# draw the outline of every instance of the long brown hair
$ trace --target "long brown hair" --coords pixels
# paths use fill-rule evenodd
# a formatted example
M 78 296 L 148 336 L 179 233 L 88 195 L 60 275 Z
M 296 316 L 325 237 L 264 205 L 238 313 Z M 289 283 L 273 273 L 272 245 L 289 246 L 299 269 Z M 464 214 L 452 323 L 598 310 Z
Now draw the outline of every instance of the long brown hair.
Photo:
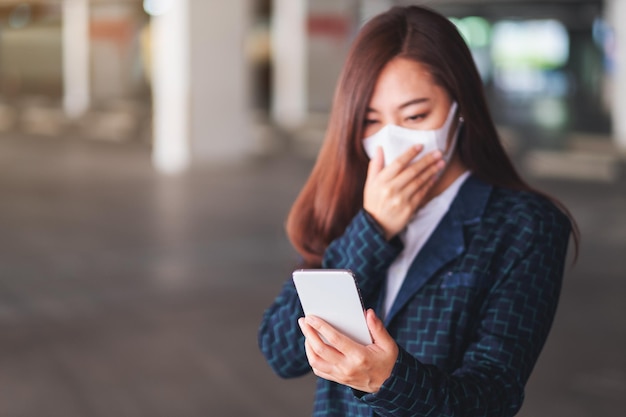
M 320 267 L 323 254 L 330 242 L 342 234 L 351 220 L 362 206 L 368 159 L 361 144 L 367 108 L 380 72 L 388 62 L 397 57 L 407 58 L 425 65 L 430 71 L 436 83 L 443 87 L 456 102 L 465 121 L 458 143 L 458 151 L 464 164 L 477 178 L 496 186 L 537 192 L 522 180 L 502 146 L 485 99 L 482 82 L 468 47 L 454 25 L 448 19 L 433 11 L 419 6 L 393 7 L 387 12 L 373 18 L 361 29 L 351 47 L 336 89 L 326 136 L 311 174 L 292 207 L 287 219 L 286 229 L 289 239 L 309 267 Z M 570 214 L 563 205 L 554 201 L 573 221 L 575 243 L 578 248 L 578 231 Z

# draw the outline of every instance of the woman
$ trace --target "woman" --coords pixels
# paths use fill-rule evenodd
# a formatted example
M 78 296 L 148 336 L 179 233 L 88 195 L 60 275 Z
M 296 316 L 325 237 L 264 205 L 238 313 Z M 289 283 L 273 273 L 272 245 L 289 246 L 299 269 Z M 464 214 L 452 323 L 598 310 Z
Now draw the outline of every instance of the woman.
M 517 174 L 500 143 L 483 94 L 481 80 L 465 43 L 450 21 L 432 11 L 415 6 L 393 9 L 372 19 L 360 31 L 350 51 L 337 88 L 326 138 L 314 168 L 287 219 L 287 233 L 308 268 L 344 268 L 354 271 L 367 309 L 366 318 L 374 342 L 367 346 L 357 344 L 315 316 L 304 318 L 294 286 L 289 279 L 272 306 L 266 311 L 259 333 L 259 346 L 273 369 L 281 377 L 296 377 L 312 371 L 319 377 L 314 408 L 315 416 L 513 416 L 521 407 L 526 383 L 550 329 L 558 301 L 571 224 L 567 211 L 531 188 Z

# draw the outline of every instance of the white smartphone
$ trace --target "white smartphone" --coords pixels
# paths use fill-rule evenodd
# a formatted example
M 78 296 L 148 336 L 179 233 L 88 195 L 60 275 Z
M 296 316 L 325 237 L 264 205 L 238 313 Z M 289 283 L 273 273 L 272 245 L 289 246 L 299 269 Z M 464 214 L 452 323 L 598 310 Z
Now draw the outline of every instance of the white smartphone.
M 302 269 L 293 272 L 292 277 L 305 315 L 314 315 L 322 319 L 353 340 L 364 345 L 371 344 L 372 340 L 366 322 L 364 308 L 354 275 L 349 270 L 329 269 Z

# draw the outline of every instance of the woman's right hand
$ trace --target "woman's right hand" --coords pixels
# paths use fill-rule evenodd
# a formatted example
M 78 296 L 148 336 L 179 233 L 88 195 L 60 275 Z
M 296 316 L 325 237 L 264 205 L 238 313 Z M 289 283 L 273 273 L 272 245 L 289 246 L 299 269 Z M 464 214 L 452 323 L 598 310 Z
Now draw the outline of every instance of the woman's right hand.
M 406 226 L 416 210 L 424 204 L 424 200 L 437 178 L 437 173 L 443 169 L 445 165 L 440 151 L 435 151 L 412 163 L 411 162 L 423 149 L 423 145 L 418 145 L 409 149 L 386 167 L 384 165 L 384 157 L 382 148 L 378 147 L 375 156 L 370 161 L 364 189 L 364 209 L 377 221 L 384 231 L 385 237 L 388 241 L 396 235 Z

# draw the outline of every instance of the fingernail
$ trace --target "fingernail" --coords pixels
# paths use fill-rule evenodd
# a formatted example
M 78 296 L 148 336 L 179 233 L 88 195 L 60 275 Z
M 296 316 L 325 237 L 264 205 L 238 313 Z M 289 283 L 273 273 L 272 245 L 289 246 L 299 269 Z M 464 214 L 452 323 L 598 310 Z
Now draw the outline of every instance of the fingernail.
M 307 324 L 313 326 L 318 323 L 318 319 L 314 316 L 306 316 L 305 320 Z
M 433 152 L 433 158 L 438 159 L 440 159 L 442 157 L 442 153 L 438 150 Z
M 437 164 L 437 168 L 439 169 L 443 169 L 445 166 L 445 162 L 442 160 L 440 160 Z

